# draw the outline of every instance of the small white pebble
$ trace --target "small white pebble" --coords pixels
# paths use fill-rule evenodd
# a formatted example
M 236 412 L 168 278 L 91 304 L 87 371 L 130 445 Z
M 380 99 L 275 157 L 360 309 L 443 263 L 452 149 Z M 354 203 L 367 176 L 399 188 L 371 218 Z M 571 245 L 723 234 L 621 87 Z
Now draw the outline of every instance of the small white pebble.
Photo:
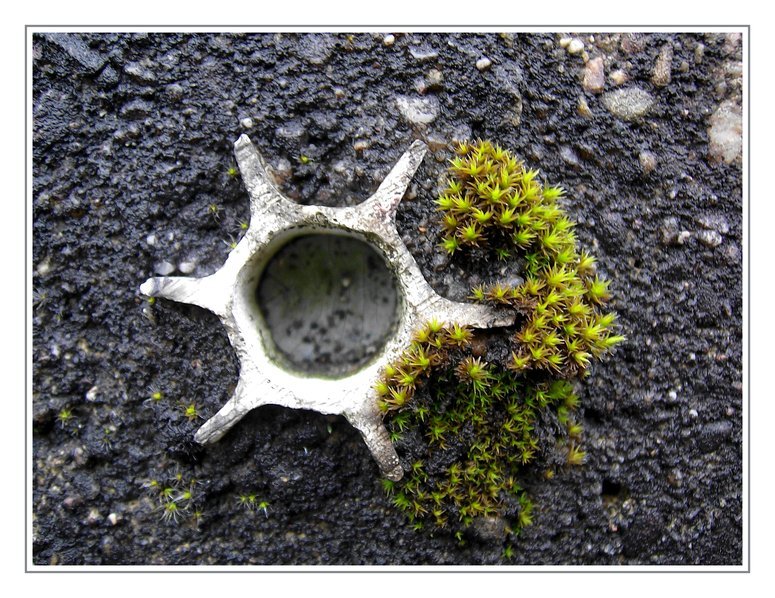
M 489 69 L 492 63 L 490 59 L 486 57 L 483 57 L 476 62 L 476 67 L 479 71 L 483 71 Z
M 562 48 L 567 48 L 570 43 L 571 43 L 572 39 L 573 38 L 566 37 L 562 38 L 561 38 L 559 43 Z
M 567 47 L 568 53 L 573 54 L 577 54 L 583 51 L 584 47 L 584 43 L 580 40 L 575 38 L 570 41 Z
M 387 34 L 383 39 L 383 44 L 388 47 L 393 45 L 395 41 L 395 36 L 391 34 Z
M 370 147 L 370 142 L 367 140 L 358 140 L 353 144 L 353 148 L 356 152 L 360 152 Z
M 167 261 L 162 261 L 154 264 L 154 272 L 162 276 L 167 276 L 175 271 L 175 265 Z
M 118 522 L 118 517 L 116 513 L 113 512 L 109 514 L 107 518 L 111 525 L 115 526 Z
M 698 416 L 698 412 L 694 409 L 690 409 L 689 412 L 689 416 L 692 418 L 697 418 Z
M 37 267 L 37 273 L 42 276 L 46 275 L 50 272 L 51 268 L 51 262 L 49 257 L 46 257 Z
M 246 129 L 250 129 L 254 127 L 254 122 L 252 118 L 248 117 L 247 118 L 243 118 L 240 122 L 241 126 Z
M 194 261 L 184 261 L 179 263 L 178 268 L 179 271 L 184 274 L 191 274 L 195 270 L 196 264 Z
M 722 236 L 715 230 L 704 230 L 697 233 L 700 240 L 705 246 L 713 248 L 721 244 L 723 240 Z
M 679 233 L 677 239 L 678 244 L 682 245 L 691 237 L 691 233 L 688 231 L 684 230 Z
M 677 399 L 677 395 L 676 391 L 672 390 L 668 392 L 668 398 L 672 401 L 676 401 Z
M 85 396 L 85 399 L 90 402 L 94 402 L 97 398 L 98 397 L 99 387 L 95 385 L 88 390 Z
M 150 246 L 155 246 L 157 243 L 157 239 L 156 235 L 154 233 L 150 234 L 146 237 L 146 243 Z

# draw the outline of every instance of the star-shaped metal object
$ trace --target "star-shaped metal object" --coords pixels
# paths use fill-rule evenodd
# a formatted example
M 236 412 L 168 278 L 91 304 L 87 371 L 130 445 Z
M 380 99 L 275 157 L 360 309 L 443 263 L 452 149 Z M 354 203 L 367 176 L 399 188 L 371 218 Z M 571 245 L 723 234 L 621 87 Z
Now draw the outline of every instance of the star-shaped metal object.
M 196 432 L 195 440 L 202 444 L 214 443 L 254 408 L 268 404 L 315 410 L 324 414 L 341 414 L 359 431 L 384 475 L 393 481 L 402 478 L 403 470 L 382 420 L 375 387 L 383 368 L 397 358 L 410 343 L 413 332 L 432 319 L 447 325 L 457 324 L 481 328 L 512 324 L 513 316 L 482 305 L 454 302 L 437 295 L 424 278 L 417 264 L 402 241 L 395 224 L 396 209 L 427 149 L 421 141 L 415 141 L 403 155 L 373 195 L 361 204 L 350 207 L 303 206 L 288 199 L 274 186 L 263 159 L 247 136 L 242 135 L 235 144 L 235 156 L 250 198 L 250 226 L 219 271 L 204 278 L 176 277 L 153 277 L 139 287 L 145 295 L 201 306 L 215 313 L 223 324 L 240 363 L 239 381 L 231 399 Z M 308 373 L 293 371 L 279 358 L 256 301 L 255 292 L 265 266 L 276 250 L 298 236 L 322 233 L 338 234 L 356 238 L 371 245 L 381 254 L 394 277 L 399 294 L 398 320 L 393 333 L 375 358 L 354 373 L 337 378 L 317 377 Z

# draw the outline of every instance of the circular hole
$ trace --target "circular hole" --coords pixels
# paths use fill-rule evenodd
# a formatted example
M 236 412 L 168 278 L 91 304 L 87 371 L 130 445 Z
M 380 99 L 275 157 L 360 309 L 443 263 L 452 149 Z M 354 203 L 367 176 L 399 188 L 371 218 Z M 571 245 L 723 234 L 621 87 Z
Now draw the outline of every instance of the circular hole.
M 381 255 L 370 245 L 356 238 L 333 234 L 310 234 L 293 239 L 281 247 L 264 268 L 256 289 L 256 299 L 265 324 L 277 353 L 293 368 L 308 373 L 337 377 L 356 371 L 373 358 L 385 344 L 395 327 L 399 299 L 395 280 Z

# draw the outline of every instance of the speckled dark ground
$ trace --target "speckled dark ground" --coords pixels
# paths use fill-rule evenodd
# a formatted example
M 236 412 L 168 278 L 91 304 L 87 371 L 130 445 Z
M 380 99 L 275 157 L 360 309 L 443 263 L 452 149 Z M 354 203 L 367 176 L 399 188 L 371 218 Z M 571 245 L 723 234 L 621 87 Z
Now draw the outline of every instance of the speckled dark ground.
M 246 131 L 269 160 L 285 192 L 302 203 L 352 204 L 368 196 L 414 138 L 425 139 L 432 147 L 399 211 L 399 228 L 432 286 L 451 297 L 463 298 L 472 284 L 500 273 L 440 255 L 432 200 L 444 167 L 443 143 L 482 135 L 513 149 L 551 181 L 566 187 L 582 244 L 592 250 L 609 279 L 627 343 L 580 385 L 588 462 L 546 481 L 535 475 L 527 487 L 537 506 L 534 522 L 517 540 L 514 564 L 738 564 L 742 558 L 742 184 L 739 158 L 724 162 L 709 153 L 710 117 L 722 102 L 739 103 L 742 48 L 736 35 L 669 34 L 581 36 L 589 58 L 604 57 L 607 92 L 616 87 L 611 77 L 619 69 L 627 76 L 619 88 L 640 87 L 654 100 L 651 109 L 636 120 L 622 120 L 582 86 L 583 56 L 569 53 L 552 34 L 491 35 L 397 34 L 389 46 L 380 34 L 329 35 L 105 34 L 36 35 L 33 44 L 33 285 L 33 555 L 36 564 L 493 564 L 502 562 L 503 542 L 472 538 L 462 548 L 448 532 L 414 532 L 382 493 L 378 471 L 359 435 L 341 418 L 266 406 L 253 412 L 218 444 L 203 450 L 191 441 L 199 422 L 186 420 L 180 407 L 194 403 L 206 418 L 228 399 L 237 381 L 238 365 L 217 318 L 205 311 L 162 301 L 149 307 L 137 287 L 166 262 L 199 277 L 217 270 L 248 215 L 247 196 L 238 177 L 230 176 L 232 143 Z M 197 479 L 201 521 L 164 522 L 143 484 L 176 475 Z M 428 124 L 412 123 L 399 112 L 397 97 L 424 98 L 437 116 Z M 652 82 L 653 67 L 666 46 L 673 50 L 668 84 Z M 238 495 L 251 494 L 268 503 L 266 511 L 240 508 Z M 162 390 L 165 399 L 150 405 L 150 387 Z M 56 419 L 63 407 L 73 411 L 66 426 Z M 488 69 L 475 67 L 483 56 L 492 61 Z

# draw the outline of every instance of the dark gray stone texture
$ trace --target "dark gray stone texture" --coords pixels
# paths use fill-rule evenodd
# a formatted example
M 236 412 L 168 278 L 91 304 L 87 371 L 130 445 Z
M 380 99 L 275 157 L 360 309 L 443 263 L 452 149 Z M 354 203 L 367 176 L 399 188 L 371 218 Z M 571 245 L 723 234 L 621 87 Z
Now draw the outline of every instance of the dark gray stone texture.
M 553 34 L 394 34 L 392 41 L 383 34 L 108 34 L 36 34 L 33 41 L 33 559 L 38 564 L 493 564 L 503 562 L 503 543 L 473 533 L 462 548 L 447 530 L 414 531 L 383 494 L 378 469 L 358 433 L 341 418 L 268 406 L 253 411 L 216 445 L 202 449 L 191 438 L 202 421 L 188 421 L 181 407 L 195 402 L 204 418 L 213 415 L 235 390 L 238 364 L 217 318 L 204 310 L 161 300 L 150 306 L 137 288 L 162 262 L 200 278 L 219 269 L 248 216 L 247 192 L 231 174 L 233 141 L 247 132 L 273 168 L 283 192 L 303 204 L 352 205 L 368 197 L 414 138 L 423 139 L 431 147 L 398 211 L 398 228 L 430 284 L 441 294 L 460 301 L 474 284 L 519 274 L 483 254 L 447 260 L 437 249 L 441 236 L 433 203 L 451 140 L 482 136 L 512 149 L 552 183 L 564 186 L 581 244 L 598 257 L 601 272 L 609 278 L 626 343 L 580 383 L 587 463 L 545 479 L 539 462 L 522 480 L 537 505 L 533 524 L 516 539 L 514 564 L 738 564 L 742 556 L 742 179 L 735 124 L 742 82 L 740 38 L 733 34 L 607 34 L 581 37 L 585 50 L 571 55 Z M 165 522 L 145 483 L 177 474 L 197 479 L 202 521 Z M 610 112 L 604 97 L 617 89 L 638 89 L 638 100 L 653 100 L 646 111 Z M 583 90 L 584 59 L 602 58 L 607 79 L 601 95 Z M 248 492 L 269 503 L 266 512 L 241 508 L 237 497 Z M 726 116 L 711 148 L 708 131 L 721 104 Z M 56 415 L 67 406 L 74 417 L 64 426 Z M 159 404 L 147 401 L 153 388 L 165 393 Z M 492 64 L 478 70 L 482 56 Z

